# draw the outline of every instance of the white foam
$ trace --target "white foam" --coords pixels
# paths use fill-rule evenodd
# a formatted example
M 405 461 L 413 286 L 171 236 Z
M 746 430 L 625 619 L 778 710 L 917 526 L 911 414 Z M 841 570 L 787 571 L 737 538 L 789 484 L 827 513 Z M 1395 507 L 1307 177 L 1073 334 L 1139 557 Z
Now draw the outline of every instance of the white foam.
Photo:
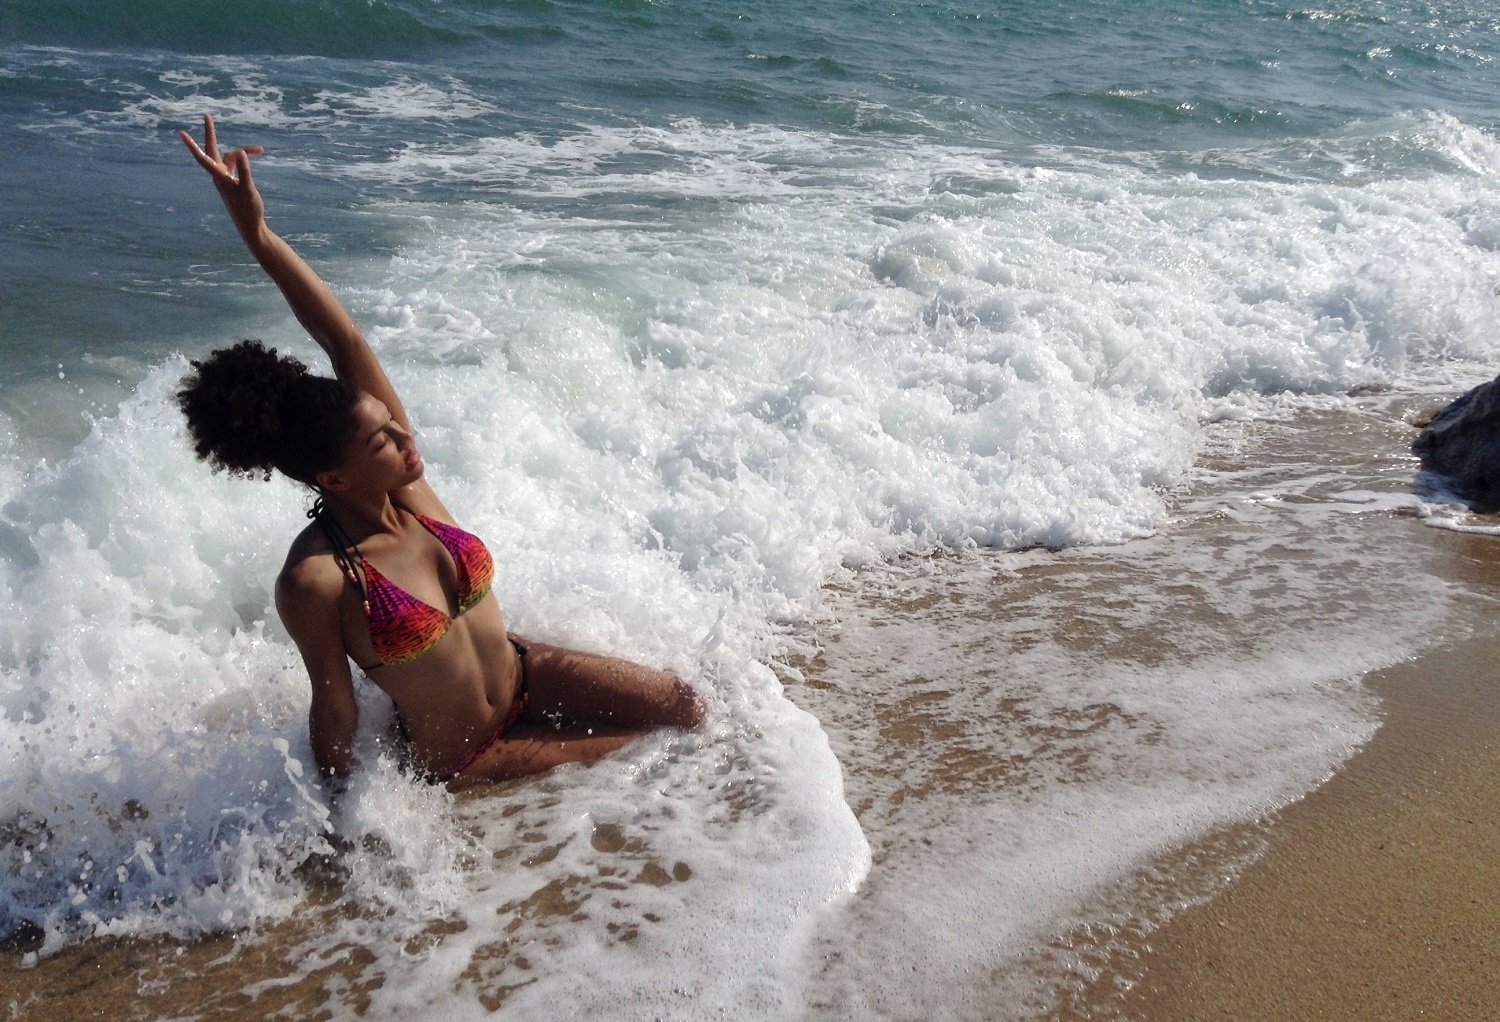
M 311 774 L 305 722 L 306 683 L 294 650 L 270 612 L 267 586 L 305 501 L 287 485 L 213 479 L 190 460 L 169 392 L 186 367 L 177 360 L 158 371 L 60 467 L 19 480 L 5 513 L 32 526 L 26 549 L 13 552 L 4 578 L 18 611 L 5 625 L 3 741 L 8 773 L 0 809 L 15 881 L 7 887 L 6 918 L 43 924 L 49 951 L 81 934 L 187 935 L 288 917 L 304 895 L 295 869 L 311 856 L 333 855 L 333 833 L 353 847 L 341 856 L 345 895 L 359 914 L 308 952 L 356 934 L 376 944 L 418 937 L 434 917 L 469 914 L 476 937 L 445 942 L 422 959 L 461 974 L 494 914 L 575 873 L 598 875 L 590 834 L 597 825 L 647 833 L 691 873 L 686 896 L 645 890 L 639 904 L 612 898 L 593 913 L 641 926 L 644 912 L 660 925 L 623 953 L 617 984 L 634 969 L 644 990 L 654 958 L 635 959 L 644 947 L 686 956 L 712 927 L 732 920 L 747 938 L 718 956 L 716 985 L 700 985 L 682 1011 L 739 1003 L 769 975 L 780 977 L 755 996 L 783 1007 L 796 1001 L 797 983 L 780 965 L 807 933 L 809 915 L 856 884 L 868 863 L 864 841 L 841 798 L 840 773 L 814 720 L 782 700 L 766 667 L 768 628 L 677 569 L 663 553 L 641 549 L 633 520 L 585 524 L 579 498 L 594 499 L 562 444 L 541 459 L 516 457 L 511 444 L 468 451 L 471 484 L 449 487 L 461 507 L 473 492 L 503 494 L 490 507 L 518 512 L 487 533 L 505 572 L 497 585 L 508 603 L 527 591 L 534 597 L 517 617 L 534 634 L 670 664 L 697 681 L 717 708 L 712 739 L 659 740 L 590 773 L 564 771 L 535 789 L 553 792 L 552 804 L 507 826 L 481 812 L 459 815 L 449 795 L 399 775 L 378 744 L 389 712 L 371 689 L 362 689 L 365 770 L 333 814 Z M 542 918 L 536 932 L 553 950 L 530 979 L 553 991 L 612 958 L 593 931 Z M 574 851 L 501 876 L 475 865 L 516 854 L 535 832 Z M 424 437 L 435 477 L 451 462 L 445 430 L 439 424 Z M 424 996 L 419 984 L 395 984 L 387 997 Z M 540 431 L 511 437 L 536 445 Z
M 316 100 L 306 108 L 310 113 L 325 109 L 335 117 L 335 123 L 350 123 L 363 116 L 377 115 L 386 120 L 458 120 L 476 117 L 495 112 L 496 107 L 474 95 L 463 83 L 453 79 L 444 82 L 442 87 L 405 77 L 399 77 L 387 84 L 375 85 L 356 92 L 321 90 Z

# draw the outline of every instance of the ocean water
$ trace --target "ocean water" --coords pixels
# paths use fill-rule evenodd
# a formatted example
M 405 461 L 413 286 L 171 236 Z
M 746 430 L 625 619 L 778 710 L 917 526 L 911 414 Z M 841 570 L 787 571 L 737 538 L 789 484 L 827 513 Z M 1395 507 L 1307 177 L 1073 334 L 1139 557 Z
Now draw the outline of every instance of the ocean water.
M 1394 584 L 1368 539 L 1415 519 L 1399 415 L 1494 373 L 1500 276 L 1500 20 L 1479 3 L 1042 3 L 258 0 L 212 5 L 11 0 L 0 8 L 0 424 L 0 927 L 50 956 L 108 936 L 260 935 L 308 918 L 285 965 L 339 1016 L 399 1017 L 433 1003 L 455 1018 L 549 1010 L 578 1017 L 786 1019 L 842 1016 L 997 1018 L 1047 1011 L 1081 965 L 1054 947 L 1069 934 L 1180 905 L 1197 880 L 1137 881 L 1161 856 L 1297 798 L 1339 765 L 1379 723 L 1357 676 L 1419 650 L 1463 595 L 1431 573 L 1407 578 L 1402 608 L 1349 600 L 1348 583 Z M 190 358 L 247 335 L 313 356 L 174 135 L 212 110 L 227 143 L 267 146 L 255 169 L 274 224 L 320 269 L 365 327 L 413 412 L 431 477 L 457 515 L 497 552 L 499 593 L 518 632 L 667 665 L 696 681 L 713 705 L 705 732 L 655 736 L 608 763 L 458 800 L 401 775 L 379 740 L 387 708 L 365 691 L 364 769 L 337 807 L 317 786 L 305 732 L 306 682 L 268 588 L 309 499 L 289 484 L 216 479 L 190 457 L 171 395 Z M 1283 428 L 1365 423 L 1379 466 Z

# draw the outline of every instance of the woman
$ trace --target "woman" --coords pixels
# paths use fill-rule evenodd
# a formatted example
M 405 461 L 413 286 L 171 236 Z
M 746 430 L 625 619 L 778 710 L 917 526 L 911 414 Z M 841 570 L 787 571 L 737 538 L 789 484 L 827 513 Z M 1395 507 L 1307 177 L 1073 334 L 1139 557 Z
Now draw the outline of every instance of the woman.
M 358 327 L 321 279 L 265 222 L 263 201 L 251 178 L 250 160 L 264 151 L 257 145 L 220 154 L 213 119 L 205 114 L 202 147 L 187 131 L 179 134 L 198 163 L 209 173 L 245 245 L 283 294 L 297 318 L 330 358 L 335 379 L 314 376 L 299 362 L 248 340 L 195 363 L 178 394 L 198 455 L 219 470 L 268 476 L 273 467 L 318 493 L 309 525 L 294 541 L 276 583 L 276 609 L 302 654 L 312 685 L 310 731 L 312 750 L 325 777 L 345 778 L 350 770 L 358 717 L 350 660 L 392 698 L 413 757 L 422 770 L 456 788 L 543 771 L 561 763 L 594 761 L 654 726 L 697 727 L 704 707 L 691 688 L 670 674 L 622 661 L 510 638 L 490 582 L 494 565 L 481 540 L 459 528 L 426 479 L 406 411 Z

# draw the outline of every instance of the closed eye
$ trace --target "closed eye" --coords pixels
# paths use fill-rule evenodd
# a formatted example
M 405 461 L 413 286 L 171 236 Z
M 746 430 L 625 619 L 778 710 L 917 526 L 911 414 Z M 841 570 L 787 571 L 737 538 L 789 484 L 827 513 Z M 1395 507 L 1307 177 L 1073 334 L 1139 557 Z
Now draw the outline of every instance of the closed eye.
M 373 433 L 369 442 L 369 445 L 372 450 L 377 450 L 384 446 L 391 438 L 389 432 L 389 422 L 387 425 Z

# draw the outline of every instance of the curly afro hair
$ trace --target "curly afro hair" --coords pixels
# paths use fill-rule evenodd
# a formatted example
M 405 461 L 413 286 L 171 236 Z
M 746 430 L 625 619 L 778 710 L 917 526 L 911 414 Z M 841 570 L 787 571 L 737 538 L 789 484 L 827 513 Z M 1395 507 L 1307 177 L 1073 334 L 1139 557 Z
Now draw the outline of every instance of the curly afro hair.
M 256 340 L 245 340 L 231 347 L 214 351 L 205 360 L 192 362 L 193 371 L 185 377 L 177 393 L 177 401 L 186 418 L 196 455 L 217 470 L 245 476 L 263 475 L 269 480 L 271 468 L 313 487 L 318 473 L 338 466 L 357 426 L 352 412 L 360 397 L 359 389 L 345 381 L 314 375 L 296 358 L 281 355 Z

